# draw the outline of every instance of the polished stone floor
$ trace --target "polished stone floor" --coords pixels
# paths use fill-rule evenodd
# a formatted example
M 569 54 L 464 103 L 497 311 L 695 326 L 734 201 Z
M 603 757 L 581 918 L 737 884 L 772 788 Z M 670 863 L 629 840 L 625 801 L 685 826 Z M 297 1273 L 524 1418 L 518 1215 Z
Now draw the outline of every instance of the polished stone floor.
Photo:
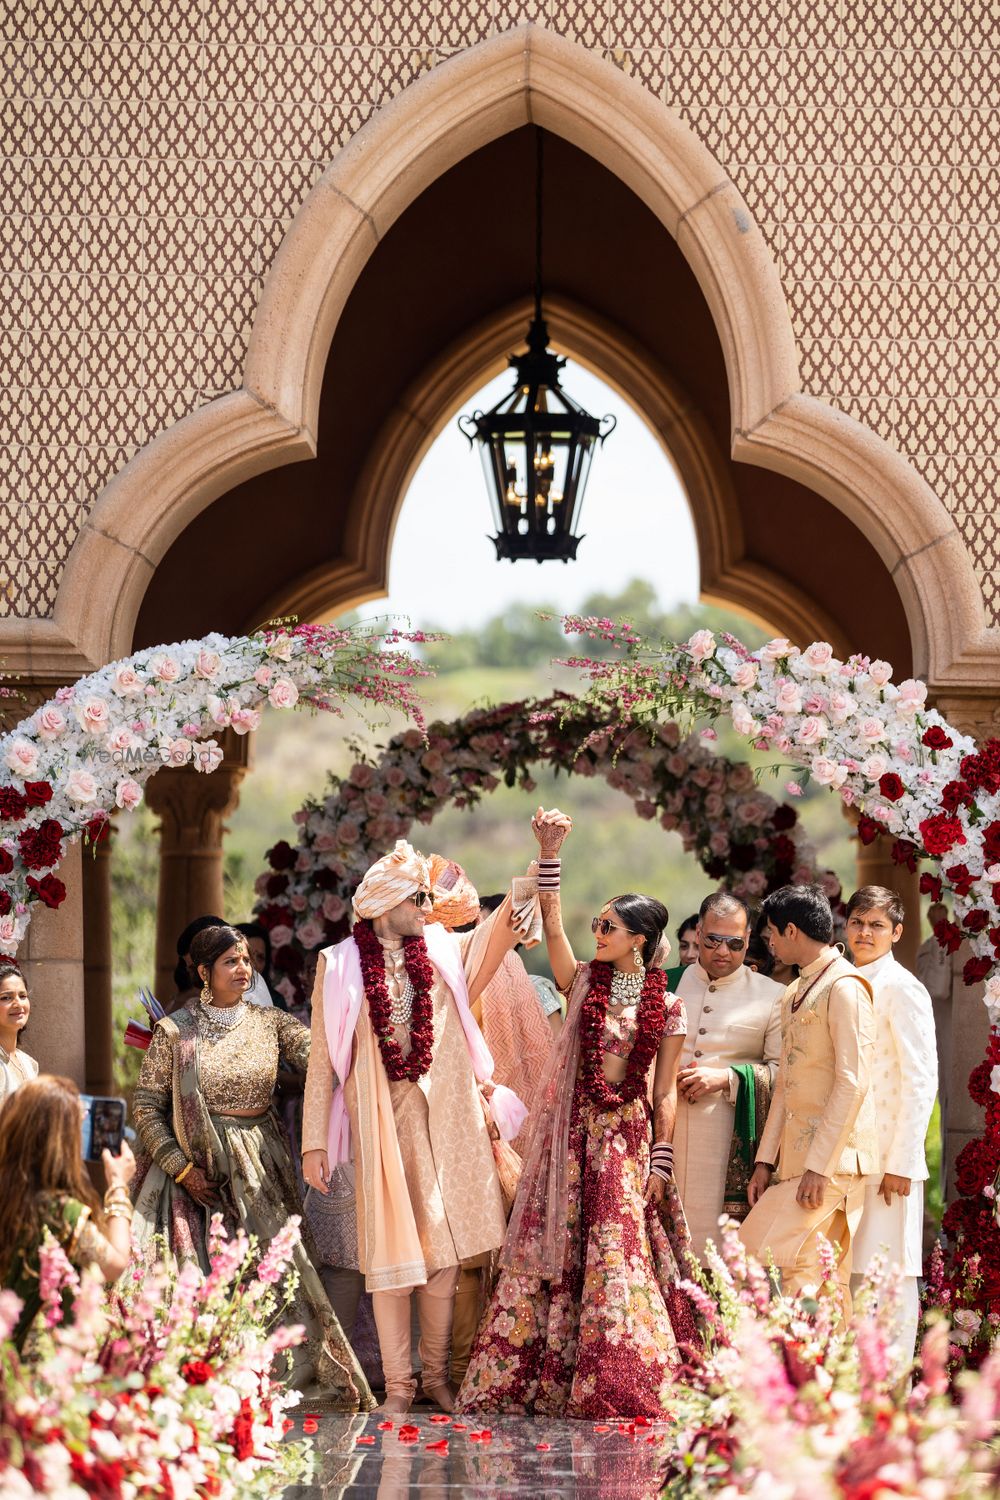
M 388 1426 L 380 1416 L 321 1415 L 315 1423 L 316 1471 L 313 1483 L 288 1490 L 282 1500 L 338 1500 L 342 1495 L 364 1500 L 451 1500 L 455 1497 L 530 1497 L 540 1500 L 577 1496 L 603 1500 L 645 1500 L 658 1494 L 662 1483 L 659 1474 L 667 1428 L 617 1423 L 572 1422 L 539 1418 L 497 1417 L 487 1425 L 432 1416 L 426 1408 Z M 297 1411 L 293 1438 L 312 1430 L 314 1424 Z

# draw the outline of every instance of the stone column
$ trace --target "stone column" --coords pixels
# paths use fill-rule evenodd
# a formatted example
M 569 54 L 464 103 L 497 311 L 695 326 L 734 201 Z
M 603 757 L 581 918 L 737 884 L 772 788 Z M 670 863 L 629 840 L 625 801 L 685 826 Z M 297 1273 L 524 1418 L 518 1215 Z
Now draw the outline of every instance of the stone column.
M 85 1008 L 83 974 L 84 940 L 81 844 L 71 845 L 57 873 L 68 890 L 63 904 L 53 911 L 35 903 L 27 935 L 18 952 L 32 1004 L 31 1017 L 25 1037 L 25 1050 L 38 1061 L 41 1071 L 66 1075 L 83 1088 L 86 1080 Z
M 103 838 L 98 843 L 82 849 L 83 978 L 86 1037 L 85 1062 L 87 1092 L 105 1096 L 114 1093 L 113 1076 L 112 936 L 111 925 L 112 892 L 111 873 L 113 827 L 109 824 Z
M 250 736 L 239 737 L 228 731 L 219 739 L 226 756 L 215 772 L 203 775 L 189 766 L 159 770 L 146 786 L 146 801 L 160 820 L 160 857 L 157 914 L 156 969 L 156 994 L 161 1003 L 167 1004 L 175 992 L 173 973 L 176 963 L 176 939 L 191 919 L 208 914 L 226 917 L 223 882 L 223 838 L 226 818 L 238 804 L 239 786 L 251 763 Z
M 954 1197 L 954 1166 L 957 1155 L 966 1143 L 981 1136 L 984 1126 L 984 1110 L 970 1099 L 968 1084 L 970 1072 L 985 1058 L 989 1032 L 988 1017 L 983 1001 L 984 985 L 966 986 L 962 977 L 963 966 L 973 954 L 964 943 L 952 959 L 951 1050 L 948 1104 L 944 1135 L 945 1202 Z

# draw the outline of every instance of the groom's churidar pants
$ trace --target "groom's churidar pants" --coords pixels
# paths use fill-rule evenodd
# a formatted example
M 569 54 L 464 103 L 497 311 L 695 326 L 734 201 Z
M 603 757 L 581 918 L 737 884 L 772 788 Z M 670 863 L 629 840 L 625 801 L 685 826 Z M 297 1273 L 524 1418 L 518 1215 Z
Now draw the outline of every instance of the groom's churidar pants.
M 865 1178 L 846 1174 L 828 1178 L 821 1205 L 816 1209 L 803 1208 L 795 1200 L 801 1178 L 791 1178 L 774 1184 L 765 1191 L 740 1228 L 740 1237 L 749 1252 L 765 1264 L 769 1255 L 780 1272 L 783 1292 L 794 1295 L 806 1286 L 818 1286 L 824 1278 L 819 1253 L 819 1238 L 829 1241 L 838 1257 L 833 1277 L 845 1321 L 853 1310 L 850 1289 L 852 1240 L 864 1205 Z
M 412 1400 L 416 1387 L 412 1365 L 411 1317 L 411 1296 L 415 1294 L 420 1328 L 419 1354 L 425 1391 L 448 1384 L 453 1311 L 459 1268 L 453 1265 L 432 1273 L 424 1285 L 374 1292 L 372 1299 L 374 1316 L 380 1344 L 386 1394 L 405 1396 Z

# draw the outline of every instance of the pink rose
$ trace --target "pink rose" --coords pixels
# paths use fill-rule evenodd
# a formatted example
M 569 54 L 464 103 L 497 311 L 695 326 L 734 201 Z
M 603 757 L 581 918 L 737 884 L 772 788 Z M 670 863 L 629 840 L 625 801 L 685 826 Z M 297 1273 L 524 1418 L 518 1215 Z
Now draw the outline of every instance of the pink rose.
M 667 831 L 676 831 L 679 825 L 679 820 L 674 814 L 665 812 L 661 815 L 660 822 L 662 828 Z
M 896 702 L 898 709 L 909 716 L 921 710 L 925 707 L 927 692 L 927 686 L 924 682 L 910 678 L 899 684 Z
M 176 682 L 181 677 L 181 668 L 176 659 L 167 654 L 154 660 L 151 666 L 153 673 L 161 681 L 168 684 Z
M 889 761 L 887 757 L 879 753 L 874 753 L 866 758 L 861 764 L 861 772 L 870 782 L 876 782 L 889 770 Z
M 39 758 L 37 747 L 23 737 L 18 737 L 12 743 L 7 753 L 6 762 L 9 769 L 12 773 L 23 778 L 31 778 L 37 769 Z
M 637 815 L 641 818 L 648 820 L 653 819 L 656 815 L 656 804 L 643 798 L 634 804 Z
M 666 761 L 666 766 L 669 773 L 677 778 L 685 775 L 688 767 L 687 759 L 682 755 L 678 753 L 668 757 Z
M 430 774 L 435 774 L 443 770 L 445 764 L 443 755 L 437 750 L 427 750 L 421 759 L 421 767 Z
M 846 779 L 848 773 L 846 768 L 839 765 L 834 761 L 826 757 L 819 757 L 811 764 L 811 774 L 819 784 L 838 789 Z
M 63 790 L 65 795 L 71 800 L 82 804 L 92 802 L 96 799 L 98 792 L 98 785 L 95 777 L 89 772 L 79 767 L 71 771 L 64 784 Z
M 706 767 L 701 766 L 694 769 L 690 774 L 690 778 L 694 784 L 703 789 L 706 788 L 711 778 L 712 772 Z
M 230 706 L 220 697 L 216 695 L 208 695 L 206 699 L 206 709 L 209 717 L 213 723 L 220 727 L 228 727 L 231 720 L 231 713 Z
M 270 935 L 273 948 L 276 949 L 287 946 L 292 942 L 294 935 L 291 927 L 283 924 L 279 924 L 270 929 Z
M 871 745 L 884 741 L 886 737 L 886 731 L 884 723 L 879 718 L 869 717 L 862 721 L 859 731 L 859 737 Z
M 399 788 L 405 785 L 407 781 L 407 777 L 405 771 L 399 765 L 390 765 L 385 772 L 385 779 L 387 784 L 393 788 Z
M 825 642 L 814 642 L 805 650 L 804 659 L 813 670 L 824 671 L 829 667 L 833 659 L 833 653 L 832 646 Z
M 371 815 L 379 814 L 385 811 L 388 805 L 387 799 L 383 793 L 373 790 L 365 795 L 364 801 L 367 812 Z
M 314 948 L 323 942 L 325 935 L 324 928 L 315 917 L 311 917 L 299 924 L 296 929 L 296 935 L 301 945 L 308 950 Z
M 738 701 L 732 704 L 731 714 L 733 726 L 738 734 L 746 736 L 755 734 L 759 727 L 745 703 Z
M 695 663 L 700 663 L 715 654 L 716 647 L 715 636 L 710 630 L 704 629 L 695 632 L 687 643 L 684 649 L 691 655 Z
M 234 710 L 231 717 L 232 728 L 236 734 L 241 735 L 257 730 L 260 724 L 261 714 L 253 709 L 240 707 Z
M 759 654 L 762 659 L 771 662 L 776 662 L 784 658 L 797 654 L 797 648 L 793 648 L 787 638 L 775 638 L 764 645 Z
M 277 678 L 272 684 L 268 692 L 268 699 L 272 706 L 279 709 L 289 709 L 295 706 L 299 697 L 298 687 L 288 678 Z
M 710 835 L 709 842 L 709 846 L 712 853 L 720 857 L 728 854 L 730 846 L 730 842 L 727 834 L 720 830 L 716 830 Z
M 297 826 L 303 826 L 309 821 L 309 810 L 305 808 L 299 808 L 292 816 L 293 823 Z
M 336 893 L 330 892 L 325 895 L 322 906 L 322 912 L 325 919 L 331 922 L 336 922 L 340 920 L 346 915 L 347 907 L 343 898 Z
M 54 740 L 62 734 L 66 726 L 65 716 L 59 708 L 53 705 L 47 705 L 40 710 L 37 720 L 39 736 L 46 741 Z
M 743 691 L 756 685 L 759 673 L 759 665 L 753 661 L 745 661 L 740 663 L 732 673 L 732 683 Z
M 284 632 L 280 632 L 269 641 L 266 648 L 268 655 L 277 660 L 288 662 L 292 658 L 293 644 L 291 636 Z
M 869 677 L 876 686 L 883 687 L 891 680 L 893 670 L 891 664 L 882 660 L 876 660 L 870 663 L 868 670 Z
M 802 705 L 801 693 L 797 683 L 787 680 L 783 680 L 778 685 L 774 700 L 777 708 L 783 714 L 800 712 Z
M 108 750 L 115 756 L 122 756 L 136 744 L 136 737 L 129 728 L 124 727 L 119 729 L 109 736 L 106 742 Z
M 854 713 L 856 706 L 856 701 L 852 694 L 842 689 L 835 689 L 829 694 L 828 710 L 835 723 L 843 723 Z
M 789 796 L 796 797 L 801 797 L 803 794 L 802 786 L 796 781 L 790 781 L 785 784 L 784 790 Z
M 431 778 L 430 789 L 434 796 L 443 799 L 451 793 L 451 782 L 447 776 L 438 775 Z M 534 789 L 534 785 L 527 777 L 523 784 L 524 790 L 529 791 Z
M 194 747 L 192 758 L 192 763 L 196 771 L 205 774 L 209 774 L 215 771 L 224 759 L 224 752 L 215 740 L 208 740 Z
M 803 712 L 809 716 L 817 716 L 823 714 L 827 707 L 828 699 L 822 694 L 812 689 L 803 701 Z
M 407 729 L 402 736 L 402 747 L 410 751 L 415 751 L 421 748 L 424 742 L 423 737 L 419 731 L 415 729 Z
M 791 738 L 786 734 L 776 735 L 774 742 L 774 748 L 778 750 L 780 754 L 789 754 L 793 748 L 793 744 Z
M 267 895 L 269 881 L 271 877 L 269 873 L 265 872 L 258 876 L 254 883 L 254 888 L 255 894 L 262 897 Z
M 752 898 L 760 896 L 766 888 L 767 878 L 760 869 L 750 869 L 743 877 L 743 890 L 745 895 Z
M 724 798 L 717 792 L 711 792 L 706 795 L 704 806 L 705 812 L 708 817 L 715 818 L 720 817 L 724 809 Z
M 205 649 L 201 649 L 198 654 L 194 666 L 194 671 L 197 676 L 207 679 L 213 678 L 218 672 L 221 664 L 221 659 L 218 653 Z
M 192 746 L 190 741 L 183 737 L 179 737 L 165 744 L 161 749 L 161 757 L 165 765 L 179 767 L 186 764 L 191 760 L 192 752 Z
M 332 831 L 325 830 L 316 836 L 313 845 L 316 852 L 321 853 L 329 852 L 337 846 L 337 840 Z
M 139 783 L 132 778 L 128 777 L 119 781 L 116 788 L 115 797 L 116 805 L 121 808 L 130 811 L 134 809 L 142 799 L 143 793 L 142 788 Z
M 18 937 L 18 929 L 17 919 L 12 915 L 0 916 L 0 950 L 7 954 L 13 954 L 16 949 Z
M 116 668 L 113 686 L 120 695 L 130 695 L 145 693 L 145 683 L 133 667 L 127 664 L 122 664 Z
M 105 699 L 96 696 L 87 699 L 76 707 L 75 714 L 80 727 L 85 733 L 94 734 L 102 733 L 106 731 L 110 721 L 110 715 L 108 703 Z
M 269 665 L 265 664 L 260 667 L 254 672 L 253 676 L 255 683 L 262 687 L 267 687 L 271 681 L 273 674 L 273 670 Z
M 824 718 L 816 716 L 811 716 L 804 719 L 799 727 L 796 738 L 799 745 L 807 747 L 814 746 L 825 740 L 829 732 L 829 726 Z
M 349 780 L 352 786 L 361 789 L 365 789 L 371 786 L 374 780 L 374 772 L 372 767 L 360 761 L 352 766 L 349 775 Z
M 360 830 L 357 823 L 348 819 L 343 819 L 337 827 L 337 841 L 340 846 L 351 846 L 357 843 L 360 837 Z
M 741 762 L 729 769 L 728 784 L 730 790 L 739 792 L 749 790 L 754 783 L 753 769 L 746 762 Z
M 295 893 L 288 898 L 288 903 L 294 912 L 300 913 L 306 910 L 308 905 L 306 896 L 301 893 Z
M 661 742 L 671 748 L 675 748 L 680 742 L 680 731 L 678 725 L 671 721 L 659 726 L 658 735 Z

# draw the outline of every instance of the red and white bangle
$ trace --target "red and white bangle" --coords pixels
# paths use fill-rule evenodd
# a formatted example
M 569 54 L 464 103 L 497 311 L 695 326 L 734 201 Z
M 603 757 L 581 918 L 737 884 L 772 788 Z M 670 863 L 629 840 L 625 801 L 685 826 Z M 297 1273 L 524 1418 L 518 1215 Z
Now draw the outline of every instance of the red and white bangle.
M 543 858 L 538 861 L 538 891 L 557 892 L 560 888 L 561 858 Z
M 652 1146 L 650 1156 L 650 1175 L 658 1177 L 665 1181 L 670 1181 L 673 1176 L 674 1152 L 672 1143 L 666 1142 L 659 1142 Z

